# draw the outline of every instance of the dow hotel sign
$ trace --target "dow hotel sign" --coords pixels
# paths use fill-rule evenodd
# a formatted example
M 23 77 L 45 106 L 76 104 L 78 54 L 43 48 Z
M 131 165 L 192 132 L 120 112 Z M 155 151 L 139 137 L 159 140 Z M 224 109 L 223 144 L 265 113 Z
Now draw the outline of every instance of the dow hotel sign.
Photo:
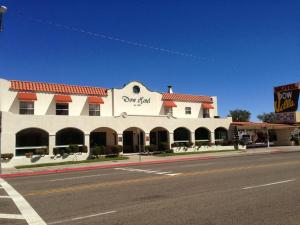
M 134 98 L 126 96 L 122 96 L 123 101 L 127 103 L 133 103 L 135 107 L 136 106 L 140 106 L 144 104 L 148 104 L 152 101 L 151 100 L 150 98 L 140 97 Z
M 295 112 L 297 111 L 299 98 L 300 85 L 296 83 L 297 84 L 292 84 L 283 86 L 275 87 L 274 90 L 274 105 L 276 116 L 277 123 L 278 122 L 288 122 L 292 123 L 295 122 Z

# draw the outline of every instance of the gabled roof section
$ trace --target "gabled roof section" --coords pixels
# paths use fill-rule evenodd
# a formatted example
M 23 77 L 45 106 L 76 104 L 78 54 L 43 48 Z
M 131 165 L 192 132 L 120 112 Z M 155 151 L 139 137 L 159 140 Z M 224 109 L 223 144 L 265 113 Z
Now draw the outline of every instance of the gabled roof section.
M 186 94 L 168 93 L 163 93 L 162 96 L 162 100 L 171 100 L 176 101 L 191 102 L 208 103 L 213 103 L 213 101 L 211 97 L 209 96 L 199 96 Z
M 56 93 L 63 94 L 69 94 L 88 95 L 107 96 L 107 89 L 105 88 L 96 87 L 82 86 L 72 85 L 60 84 L 56 84 L 40 82 L 34 82 L 24 81 L 12 80 L 11 83 L 10 89 L 15 91 L 36 92 Z

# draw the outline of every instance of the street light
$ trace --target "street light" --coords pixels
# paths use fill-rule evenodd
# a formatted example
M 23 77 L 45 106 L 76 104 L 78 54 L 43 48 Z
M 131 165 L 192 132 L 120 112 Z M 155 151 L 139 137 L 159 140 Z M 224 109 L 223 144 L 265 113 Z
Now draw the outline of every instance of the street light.
M 0 32 L 4 31 L 3 30 L 3 15 L 6 13 L 7 9 L 5 6 L 0 6 Z M 1 160 L 2 162 L 1 153 L 1 138 L 0 140 L 0 174 L 2 173 L 2 169 Z M 0 120 L 2 119 L 1 110 L 0 112 Z M 1 126 L 0 128 L 0 139 L 1 137 Z M 1 125 L 1 120 L 0 123 Z
M 3 16 L 6 12 L 7 11 L 7 7 L 3 6 L 0 6 L 0 32 L 4 31 L 3 30 Z

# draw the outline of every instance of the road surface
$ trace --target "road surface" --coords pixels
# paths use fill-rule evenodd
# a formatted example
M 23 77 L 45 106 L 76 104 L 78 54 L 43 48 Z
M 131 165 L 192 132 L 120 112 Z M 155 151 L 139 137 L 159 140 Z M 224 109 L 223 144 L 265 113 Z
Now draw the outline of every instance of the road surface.
M 256 224 L 261 225 L 300 225 L 300 153 L 296 152 L 213 159 L 129 167 L 125 167 L 87 171 L 2 179 L 0 183 L 0 224 L 53 224 L 112 225 L 220 225 L 252 225 Z

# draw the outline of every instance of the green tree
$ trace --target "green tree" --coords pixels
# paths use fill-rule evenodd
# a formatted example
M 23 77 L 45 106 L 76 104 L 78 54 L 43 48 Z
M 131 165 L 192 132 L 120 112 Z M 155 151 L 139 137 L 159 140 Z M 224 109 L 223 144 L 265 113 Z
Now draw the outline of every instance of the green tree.
M 263 122 L 270 123 L 275 123 L 275 113 L 271 112 L 272 113 L 264 113 L 257 116 L 258 119 Z
M 249 122 L 251 114 L 248 110 L 236 109 L 235 110 L 231 110 L 230 109 L 229 114 L 228 116 L 232 117 L 233 121 L 236 122 Z

